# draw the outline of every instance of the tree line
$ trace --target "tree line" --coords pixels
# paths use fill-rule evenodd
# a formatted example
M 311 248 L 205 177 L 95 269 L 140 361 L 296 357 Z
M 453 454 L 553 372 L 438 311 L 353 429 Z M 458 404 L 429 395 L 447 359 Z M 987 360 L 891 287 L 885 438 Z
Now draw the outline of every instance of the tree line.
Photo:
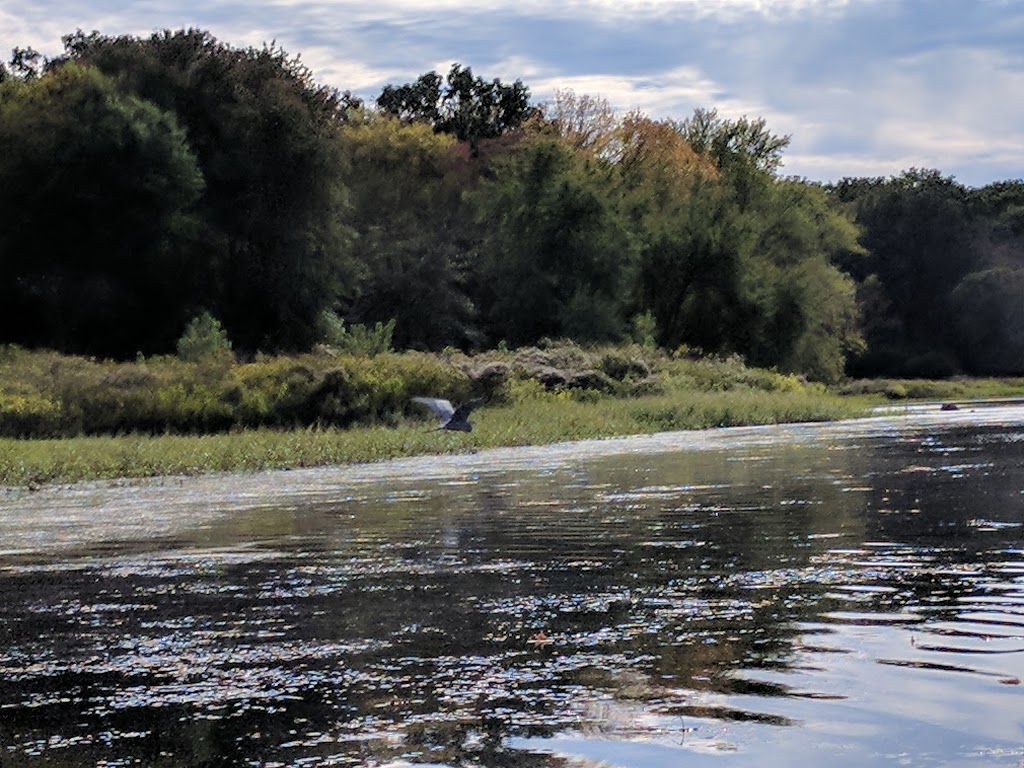
M 64 37 L 64 55 L 47 60 L 31 49 L 16 49 L 0 80 L 0 342 L 121 359 L 173 351 L 189 320 L 205 312 L 218 319 L 239 353 L 307 350 L 344 326 L 387 324 L 396 347 L 428 350 L 530 344 L 548 336 L 595 342 L 629 339 L 708 354 L 740 354 L 750 363 L 832 381 L 846 374 L 933 375 L 1024 372 L 1024 183 L 1016 180 L 971 190 L 933 170 L 822 185 L 780 174 L 788 137 L 772 134 L 763 119 L 731 119 L 701 108 L 685 120 L 656 119 L 638 112 L 619 115 L 602 99 L 561 91 L 547 104 L 534 104 L 524 83 L 484 79 L 456 63 L 445 77 L 430 71 L 411 83 L 386 86 L 373 103 L 316 83 L 301 60 L 276 47 L 237 49 L 195 29 L 161 32 L 145 38 L 77 32 Z

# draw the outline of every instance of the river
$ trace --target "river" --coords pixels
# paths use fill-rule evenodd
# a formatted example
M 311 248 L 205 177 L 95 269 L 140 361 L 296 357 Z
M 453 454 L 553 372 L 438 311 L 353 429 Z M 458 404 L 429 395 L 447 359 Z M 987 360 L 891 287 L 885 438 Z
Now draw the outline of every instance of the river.
M 325 469 L 0 491 L 0 766 L 16 766 L 566 766 L 1015 766 L 1024 759 L 1024 407 L 976 407 L 949 412 L 931 406 L 849 422 L 686 432 Z

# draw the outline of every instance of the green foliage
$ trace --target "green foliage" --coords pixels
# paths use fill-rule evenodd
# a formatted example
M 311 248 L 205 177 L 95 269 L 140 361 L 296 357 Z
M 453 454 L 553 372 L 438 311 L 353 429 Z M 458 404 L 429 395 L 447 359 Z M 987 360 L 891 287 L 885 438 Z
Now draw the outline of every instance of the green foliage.
M 950 178 L 941 176 L 938 171 L 911 170 L 890 179 L 846 179 L 830 189 L 830 194 L 839 202 L 850 207 L 863 231 L 861 242 L 867 252 L 840 254 L 839 264 L 863 285 L 875 275 L 875 289 L 868 295 L 873 299 L 871 325 L 867 327 L 867 346 L 871 354 L 853 368 L 856 373 L 874 373 L 879 362 L 897 369 L 892 372 L 907 375 L 913 373 L 898 361 L 919 361 L 918 367 L 927 362 L 949 357 L 948 346 L 952 340 L 949 322 L 949 296 L 964 276 L 978 267 L 979 254 L 967 189 Z M 945 368 L 955 369 L 955 360 Z
M 176 345 L 178 357 L 182 360 L 188 362 L 197 362 L 231 357 L 231 343 L 226 332 L 219 321 L 206 311 L 191 320 Z
M 629 236 L 614 207 L 607 172 L 598 164 L 574 153 L 566 142 L 539 136 L 521 142 L 510 155 L 495 162 L 494 178 L 481 186 L 475 198 L 481 221 L 489 223 L 481 247 L 476 297 L 491 338 L 503 338 L 515 344 L 532 343 L 543 337 L 573 336 L 581 341 L 620 339 L 624 323 L 625 280 L 630 260 Z
M 457 155 L 455 141 L 448 135 L 434 133 L 430 127 L 376 115 L 351 121 L 340 134 L 341 144 L 350 161 L 345 176 L 352 204 L 352 225 L 356 233 L 355 252 L 364 272 L 350 303 L 349 316 L 364 323 L 394 321 L 394 342 L 401 348 L 439 349 L 449 344 L 469 345 L 476 335 L 473 328 L 474 310 L 466 289 L 466 254 L 475 238 L 472 217 L 462 195 L 464 182 L 459 173 L 465 162 Z
M 954 319 L 956 336 L 963 361 L 969 372 L 984 375 L 999 375 L 1020 372 L 1024 366 L 1024 267 L 1017 269 L 999 267 L 968 274 L 951 293 L 950 304 Z
M 698 108 L 691 117 L 679 124 L 679 131 L 697 152 L 711 157 L 720 168 L 727 169 L 739 165 L 763 172 L 773 173 L 781 166 L 783 150 L 790 144 L 790 136 L 775 136 L 768 131 L 765 119 L 761 118 L 751 119 L 745 116 L 737 119 L 721 118 L 715 109 Z
M 377 322 L 372 328 L 361 324 L 346 326 L 343 320 L 334 312 L 324 311 L 321 316 L 322 341 L 341 354 L 371 357 L 387 352 L 391 352 L 396 319 L 393 318 L 385 323 Z
M 221 355 L 200 355 L 191 362 L 171 357 L 150 358 L 138 363 L 103 362 L 46 352 L 21 352 L 7 361 L 0 359 L 0 435 L 40 437 L 134 433 L 208 433 L 243 427 L 304 427 L 318 425 L 349 426 L 353 424 L 397 423 L 408 410 L 411 396 L 430 395 L 464 401 L 474 394 L 474 384 L 462 369 L 422 353 L 383 353 L 373 357 L 341 355 L 312 355 L 258 359 L 252 363 L 234 364 L 221 346 Z M 198 337 L 208 336 L 214 324 L 204 322 L 207 333 L 196 333 Z
M 476 155 L 479 140 L 497 137 L 523 124 L 533 112 L 529 104 L 529 90 L 519 79 L 509 86 L 496 79 L 488 82 L 478 77 L 474 78 L 471 69 L 455 62 L 446 77 L 446 87 L 442 87 L 442 77 L 432 71 L 421 76 L 413 83 L 400 86 L 386 85 L 377 100 L 377 107 L 384 112 L 406 121 L 421 121 L 432 126 L 436 131 L 451 134 L 461 141 L 467 141 Z
M 31 80 L 8 80 L 0 86 L 0 208 L 0 339 L 30 346 L 52 345 L 65 350 L 114 355 L 168 348 L 179 331 L 189 299 L 189 276 L 203 273 L 203 260 L 194 247 L 195 205 L 204 187 L 196 156 L 186 144 L 186 135 L 173 115 L 137 97 L 119 92 L 113 80 L 92 69 L 66 64 Z
M 95 68 L 116 80 L 122 90 L 173 114 L 184 128 L 207 185 L 199 207 L 202 221 L 202 247 L 194 250 L 213 273 L 200 272 L 193 288 L 192 306 L 206 306 L 222 320 L 240 349 L 302 349 L 314 344 L 318 315 L 352 288 L 356 271 L 350 256 L 350 231 L 344 221 L 346 194 L 343 181 L 345 159 L 336 138 L 341 123 L 343 99 L 336 91 L 314 84 L 310 71 L 283 50 L 271 47 L 235 49 L 198 30 L 156 33 L 147 38 L 79 33 L 65 37 L 66 54 L 75 62 Z M 190 275 L 184 271 L 175 276 L 187 282 Z
M 631 320 L 631 339 L 642 346 L 651 349 L 656 348 L 657 320 L 650 310 L 645 310 L 644 312 L 635 314 Z
M 202 426 L 392 418 L 397 406 L 366 394 L 343 374 L 328 376 L 319 364 L 258 389 L 240 412 L 245 387 L 220 380 L 202 348 L 226 331 L 241 354 L 308 351 L 323 340 L 343 355 L 385 355 L 390 349 L 479 350 L 501 339 L 518 346 L 566 336 L 585 344 L 631 339 L 649 350 L 686 348 L 834 383 L 849 372 L 924 375 L 1023 371 L 1020 276 L 1024 268 L 1024 182 L 1004 182 L 973 191 L 936 172 L 913 169 L 891 179 L 848 179 L 828 188 L 778 175 L 789 137 L 772 134 L 762 118 L 729 119 L 702 108 L 683 121 L 653 119 L 637 111 L 620 116 L 603 100 L 561 92 L 543 111 L 530 104 L 527 86 L 484 80 L 456 63 L 444 78 L 431 71 L 410 84 L 385 86 L 372 111 L 353 97 L 315 83 L 307 67 L 278 47 L 235 48 L 198 29 L 136 37 L 78 33 L 64 37 L 66 56 L 48 61 L 31 48 L 17 48 L 0 81 L 0 342 L 122 359 L 172 353 L 185 322 L 207 308 L 225 327 L 193 330 L 179 361 L 202 360 L 201 383 L 154 381 L 160 403 L 122 389 L 115 404 L 97 393 L 87 398 L 151 429 L 198 429 Z M 540 373 L 546 387 L 587 398 L 665 389 L 658 375 L 619 377 L 593 360 Z M 99 407 L 60 403 L 59 431 L 104 422 Z M 10 419 L 50 419 L 43 400 L 10 400 Z M 396 398 L 405 385 L 379 384 Z
M 48 438 L 58 436 L 62 430 L 62 412 L 60 404 L 40 394 L 31 392 L 23 394 L 0 393 L 0 435 L 19 438 L 24 437 Z

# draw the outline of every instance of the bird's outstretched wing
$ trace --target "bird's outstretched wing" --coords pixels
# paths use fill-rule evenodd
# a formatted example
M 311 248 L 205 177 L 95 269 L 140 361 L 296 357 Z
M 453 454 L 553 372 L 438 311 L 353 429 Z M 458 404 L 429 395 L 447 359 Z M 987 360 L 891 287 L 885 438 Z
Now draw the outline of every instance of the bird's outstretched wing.
M 439 398 L 417 397 L 413 397 L 412 400 L 427 407 L 441 420 L 447 422 L 455 415 L 456 411 L 448 400 Z
M 483 399 L 478 398 L 467 402 L 461 405 L 452 413 L 455 420 L 463 420 L 467 419 L 472 410 L 483 403 Z

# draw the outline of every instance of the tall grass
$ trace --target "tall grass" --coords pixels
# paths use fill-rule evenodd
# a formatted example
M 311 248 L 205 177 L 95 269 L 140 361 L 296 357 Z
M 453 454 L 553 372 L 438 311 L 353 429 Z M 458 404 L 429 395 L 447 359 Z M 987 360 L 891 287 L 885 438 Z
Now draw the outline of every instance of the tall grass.
M 166 357 L 119 363 L 0 346 L 0 485 L 21 486 L 94 479 L 330 465 L 406 456 L 674 430 L 835 419 L 859 415 L 885 398 L 958 398 L 1024 395 L 1024 380 L 852 381 L 836 393 L 792 375 L 746 367 L 739 358 L 679 358 L 640 345 L 583 348 L 571 342 L 552 342 L 519 350 L 499 349 L 471 357 L 451 350 L 442 354 L 382 353 L 373 356 L 331 353 L 262 358 L 239 364 L 226 354 L 190 361 Z M 455 402 L 483 394 L 488 404 L 474 414 L 477 429 L 469 434 L 432 433 L 430 416 L 409 400 L 414 395 L 442 396 Z
M 793 393 L 753 391 L 684 392 L 628 399 L 602 397 L 591 400 L 530 389 L 503 406 L 485 407 L 474 414 L 475 430 L 468 434 L 430 431 L 433 422 L 405 420 L 394 427 L 313 428 L 282 430 L 263 428 L 197 436 L 165 435 L 87 436 L 66 439 L 34 440 L 0 439 L 0 486 L 32 486 L 45 483 L 65 483 L 89 479 L 191 474 L 225 470 L 246 471 L 291 467 L 309 467 L 378 460 L 413 455 L 460 452 L 493 447 L 536 444 L 681 429 L 833 419 L 860 414 L 862 407 L 823 393 Z

